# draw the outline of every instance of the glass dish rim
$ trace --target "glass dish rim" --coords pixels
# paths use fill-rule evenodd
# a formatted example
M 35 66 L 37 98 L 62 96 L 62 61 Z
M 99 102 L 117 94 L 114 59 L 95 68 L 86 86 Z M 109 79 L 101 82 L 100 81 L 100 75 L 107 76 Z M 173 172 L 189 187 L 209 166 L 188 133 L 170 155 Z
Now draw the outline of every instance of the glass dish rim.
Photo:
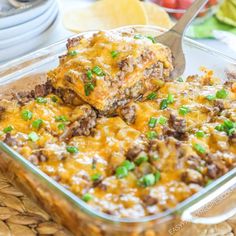
M 129 224 L 134 223 L 146 223 L 151 221 L 160 220 L 166 217 L 171 216 L 175 214 L 179 214 L 190 206 L 204 198 L 208 194 L 212 193 L 215 189 L 221 186 L 228 181 L 233 178 L 236 174 L 236 168 L 233 169 L 213 182 L 213 183 L 205 187 L 198 192 L 177 205 L 176 207 L 167 210 L 167 211 L 151 215 L 138 218 L 122 218 L 104 213 L 95 209 L 83 201 L 77 196 L 73 193 L 65 188 L 43 172 L 37 167 L 28 161 L 21 155 L 15 151 L 6 144 L 0 141 L 0 150 L 7 154 L 12 158 L 16 160 L 27 169 L 27 170 L 43 179 L 45 181 L 50 184 L 50 186 L 59 191 L 66 198 L 71 202 L 90 216 L 95 217 L 113 223 L 125 223 Z M 43 48 L 19 58 L 11 61 L 0 66 L 0 72 L 5 69 L 12 65 L 17 65 L 21 60 L 25 60 L 31 58 L 35 54 L 40 56 L 40 52 L 48 52 L 49 49 L 53 49 L 55 47 L 66 43 L 67 39 L 65 39 L 51 45 L 47 47 Z M 201 50 L 209 52 L 214 55 L 216 55 L 232 63 L 236 64 L 236 60 L 214 49 L 207 47 L 188 38 L 184 38 L 184 41 L 192 46 Z M 135 28 L 136 29 L 141 28 L 145 30 L 154 30 L 158 33 L 167 30 L 160 27 L 153 26 L 137 25 L 130 26 L 121 27 L 112 30 L 118 31 Z M 80 35 L 98 32 L 96 31 L 87 31 L 89 32 L 84 32 L 71 37 L 70 38 L 76 37 Z M 38 65 L 32 65 L 26 66 L 28 73 Z M 8 81 L 8 80 L 3 82 L 5 85 Z M 8 79 L 11 80 L 12 78 Z

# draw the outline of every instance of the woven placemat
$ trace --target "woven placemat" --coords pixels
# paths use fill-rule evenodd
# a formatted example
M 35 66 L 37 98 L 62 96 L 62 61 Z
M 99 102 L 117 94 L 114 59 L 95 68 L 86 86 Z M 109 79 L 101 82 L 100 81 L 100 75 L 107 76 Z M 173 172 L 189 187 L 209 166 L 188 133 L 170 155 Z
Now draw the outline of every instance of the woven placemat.
M 51 218 L 45 211 L 40 208 L 28 198 L 20 191 L 0 172 L 0 236 L 33 236 L 38 235 L 43 236 L 43 235 L 66 236 L 71 236 L 73 235 L 60 225 L 54 222 Z M 208 226 L 202 225 L 196 225 L 195 229 L 192 228 L 194 235 L 191 233 L 192 236 L 236 236 L 236 216 L 228 221 L 221 224 Z
M 27 236 L 44 235 L 67 236 L 72 236 L 69 232 L 61 226 L 54 222 L 49 215 L 35 204 L 21 192 L 16 189 L 0 171 L 0 236 Z

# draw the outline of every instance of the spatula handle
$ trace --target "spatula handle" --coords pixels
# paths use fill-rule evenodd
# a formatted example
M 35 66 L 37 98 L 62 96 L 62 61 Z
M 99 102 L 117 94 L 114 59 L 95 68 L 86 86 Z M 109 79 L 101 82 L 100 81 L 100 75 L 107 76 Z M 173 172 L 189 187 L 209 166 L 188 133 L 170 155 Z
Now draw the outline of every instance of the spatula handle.
M 186 12 L 182 17 L 176 24 L 172 29 L 174 31 L 181 35 L 184 34 L 184 33 L 187 28 L 187 27 L 201 10 L 205 5 L 208 1 L 209 0 L 195 0 L 188 10 Z

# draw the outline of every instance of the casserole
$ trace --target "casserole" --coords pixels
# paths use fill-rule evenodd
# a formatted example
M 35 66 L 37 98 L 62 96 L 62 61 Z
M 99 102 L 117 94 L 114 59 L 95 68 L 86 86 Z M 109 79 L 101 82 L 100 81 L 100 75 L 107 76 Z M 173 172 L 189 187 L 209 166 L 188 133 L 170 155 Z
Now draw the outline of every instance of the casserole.
M 190 213 L 197 208 L 189 207 L 195 202 L 208 196 L 203 202 L 206 203 L 216 196 L 216 188 L 218 196 L 228 190 L 231 196 L 234 191 L 235 178 L 235 169 L 229 172 L 204 189 L 175 208 L 156 215 L 142 217 L 137 219 L 131 218 L 121 218 L 96 211 L 86 204 L 73 194 L 55 182 L 32 165 L 2 142 L 0 148 L 4 151 L 6 158 L 1 158 L 2 168 L 6 168 L 8 174 L 13 176 L 15 181 L 27 192 L 44 206 L 44 208 L 54 215 L 57 220 L 64 224 L 77 235 L 167 235 L 174 226 L 179 214 L 185 219 L 200 223 L 209 221 L 209 223 L 217 223 L 236 213 L 231 204 L 230 210 L 216 219 L 208 218 L 195 217 Z M 49 69 L 55 67 L 56 57 L 64 51 L 64 44 L 60 43 L 38 52 L 38 56 L 33 56 L 33 61 L 27 61 L 27 57 L 23 60 L 22 64 L 6 65 L 7 70 L 2 70 L 1 91 L 3 97 L 9 97 L 14 90 L 21 91 L 30 90 L 34 87 L 34 83 L 42 83 L 46 78 L 45 72 Z M 232 60 L 214 52 L 209 53 L 209 49 L 199 49 L 199 45 L 194 45 L 191 41 L 185 40 L 185 51 L 187 55 L 187 66 L 186 75 L 198 73 L 197 68 L 203 65 L 211 69 L 214 69 L 216 74 L 221 78 L 225 79 L 225 66 L 230 63 L 234 63 Z M 153 27 L 146 27 L 136 26 L 137 33 L 156 34 L 160 33 L 160 29 Z M 34 67 L 27 66 L 15 71 L 15 68 L 29 63 L 33 63 Z M 192 53 L 189 58 L 188 53 Z M 197 204 L 202 205 L 202 201 Z M 215 59 L 216 56 L 221 59 Z M 124 28 L 121 30 L 128 30 Z

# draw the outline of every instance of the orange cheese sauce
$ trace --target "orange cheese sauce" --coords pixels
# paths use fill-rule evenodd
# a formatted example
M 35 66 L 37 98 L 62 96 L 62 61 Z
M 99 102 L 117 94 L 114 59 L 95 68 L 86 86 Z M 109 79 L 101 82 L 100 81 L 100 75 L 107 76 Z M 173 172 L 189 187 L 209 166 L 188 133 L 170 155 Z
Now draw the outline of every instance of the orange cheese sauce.
M 166 83 L 156 92 L 156 98 L 152 100 L 137 101 L 132 103 L 136 108 L 136 118 L 133 124 L 126 123 L 121 116 L 109 117 L 98 117 L 92 133 L 88 136 L 78 135 L 66 140 L 61 139 L 64 130 L 60 129 L 60 123 L 68 127 L 83 112 L 80 106 L 65 105 L 58 97 L 56 102 L 51 101 L 53 94 L 48 95 L 44 103 L 38 103 L 37 99 L 29 102 L 24 105 L 20 105 L 13 101 L 2 101 L 1 105 L 7 109 L 1 116 L 0 123 L 1 139 L 6 141 L 7 132 L 19 142 L 11 146 L 34 164 L 33 158 L 38 153 L 45 158 L 35 163 L 40 169 L 76 194 L 98 210 L 122 217 L 140 217 L 160 212 L 175 206 L 202 188 L 210 181 L 215 179 L 210 171 L 215 159 L 221 162 L 221 167 L 227 171 L 236 166 L 236 145 L 232 135 L 227 133 L 230 129 L 217 130 L 216 127 L 223 124 L 226 120 L 236 124 L 236 94 L 228 88 L 224 87 L 220 82 L 211 75 L 210 80 L 212 84 L 204 84 L 208 81 L 206 77 L 188 78 L 188 82 L 179 82 L 175 81 Z M 149 159 L 138 165 L 136 159 L 130 160 L 126 152 L 136 145 L 145 145 L 143 156 L 147 155 Z M 214 95 L 223 89 L 227 90 L 227 96 L 219 99 L 225 108 L 220 113 L 214 114 L 214 101 L 205 98 L 209 95 Z M 127 159 L 134 165 L 123 178 L 117 177 L 117 170 Z M 179 136 L 165 131 L 171 128 L 171 132 L 175 131 L 186 121 L 185 132 L 188 138 L 182 140 Z M 160 174 L 151 184 L 145 182 L 146 186 L 141 182 L 142 178 L 151 173 Z M 180 120 L 178 125 L 174 129 L 170 117 L 172 113 Z M 149 122 L 152 117 L 157 119 L 164 118 L 164 122 L 157 122 L 154 127 L 150 127 Z M 163 109 L 160 103 L 172 95 L 173 100 Z M 25 120 L 21 113 L 27 110 L 32 113 L 32 117 Z M 39 119 L 43 121 L 42 125 L 38 128 L 33 127 L 33 122 Z M 29 135 L 34 132 L 38 135 L 38 140 L 31 140 Z M 179 111 L 182 106 L 188 107 L 187 113 L 183 114 Z M 147 134 L 153 130 L 157 136 L 152 139 Z M 102 182 L 97 182 L 92 179 L 98 174 Z M 68 151 L 68 147 L 76 148 L 75 152 Z M 4 128 L 11 126 L 12 130 L 5 132 Z M 203 136 L 197 136 L 197 131 L 203 131 Z M 89 200 L 83 197 L 89 193 Z M 217 172 L 218 176 L 223 175 L 223 172 Z M 57 120 L 63 116 L 64 120 Z M 192 163 L 192 159 L 199 162 Z

